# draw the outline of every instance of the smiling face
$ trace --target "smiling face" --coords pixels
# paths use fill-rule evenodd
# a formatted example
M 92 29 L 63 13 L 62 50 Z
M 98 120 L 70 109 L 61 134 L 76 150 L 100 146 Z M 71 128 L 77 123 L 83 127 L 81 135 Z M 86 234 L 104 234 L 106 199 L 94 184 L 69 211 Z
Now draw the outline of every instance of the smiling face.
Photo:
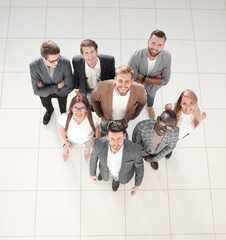
M 153 35 L 148 41 L 148 53 L 149 53 L 151 57 L 155 57 L 161 52 L 165 45 L 165 38 L 161 38 L 156 36 L 157 35 Z
M 82 47 L 82 57 L 88 65 L 92 68 L 94 68 L 96 66 L 97 60 L 98 51 L 94 49 L 96 48 L 93 47 Z
M 157 118 L 157 122 L 155 124 L 154 129 L 159 136 L 163 136 L 166 133 L 171 130 L 174 125 L 175 127 L 176 121 L 176 119 L 172 119 L 168 114 L 164 113 L 162 113 L 160 117 L 159 115 Z
M 121 96 L 125 96 L 128 92 L 130 88 L 133 81 L 132 77 L 130 73 L 118 73 L 115 78 L 115 84 L 116 82 L 115 86 L 116 92 Z
M 192 114 L 194 113 L 194 109 L 195 105 L 191 99 L 187 97 L 183 96 L 182 97 L 181 103 L 180 105 L 183 113 L 187 115 Z
M 122 133 L 124 132 L 113 132 L 109 131 L 107 135 L 107 139 L 108 139 L 111 150 L 113 153 L 117 153 L 120 149 L 124 143 L 124 140 L 126 136 L 126 135 Z
M 87 112 L 87 110 L 85 104 L 81 102 L 77 102 L 79 103 L 75 103 L 72 108 L 71 110 L 73 114 L 73 117 L 76 122 L 79 121 L 77 122 L 81 122 L 85 119 Z

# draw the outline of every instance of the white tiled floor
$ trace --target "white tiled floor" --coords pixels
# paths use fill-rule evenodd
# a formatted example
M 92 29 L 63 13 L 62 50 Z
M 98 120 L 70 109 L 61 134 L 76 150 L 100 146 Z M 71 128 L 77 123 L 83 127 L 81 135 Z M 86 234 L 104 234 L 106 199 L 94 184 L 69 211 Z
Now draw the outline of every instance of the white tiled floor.
M 226 143 L 225 139 L 226 129 L 225 121 L 226 115 L 226 0 L 65 0 L 0 0 L 0 240 L 156 240 L 226 240 Z M 54 102 L 56 108 L 50 123 L 46 126 L 42 125 L 43 110 L 38 97 L 33 95 L 30 80 L 28 64 L 39 55 L 40 46 L 44 39 L 52 38 L 60 45 L 62 55 L 70 59 L 79 52 L 79 44 L 83 38 L 93 38 L 99 45 L 99 52 L 114 55 L 116 60 L 116 67 L 126 63 L 134 49 L 145 47 L 150 33 L 157 28 L 164 30 L 168 37 L 166 47 L 172 54 L 172 74 L 170 82 L 157 93 L 155 106 L 157 114 L 161 113 L 166 103 L 174 101 L 185 88 L 191 88 L 197 93 L 200 107 L 207 112 L 207 118 L 190 136 L 179 142 L 170 160 L 161 159 L 159 171 L 154 171 L 146 162 L 144 180 L 136 196 L 131 197 L 130 192 L 134 179 L 126 185 L 121 185 L 117 193 L 111 191 L 111 182 L 91 182 L 89 175 L 88 162 L 84 160 L 82 146 L 78 146 L 71 151 L 68 161 L 64 163 L 61 156 L 62 139 L 59 132 L 57 120 L 59 115 L 58 104 Z M 130 122 L 128 130 L 130 137 L 134 126 L 139 121 L 148 117 L 145 109 L 136 120 Z M 74 93 L 70 93 L 69 100 L 73 97 Z

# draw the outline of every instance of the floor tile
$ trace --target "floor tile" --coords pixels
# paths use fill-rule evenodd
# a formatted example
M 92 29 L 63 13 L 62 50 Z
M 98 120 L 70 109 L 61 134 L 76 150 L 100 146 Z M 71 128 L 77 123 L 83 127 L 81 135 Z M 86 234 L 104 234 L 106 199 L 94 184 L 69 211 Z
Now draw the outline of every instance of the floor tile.
M 5 63 L 5 71 L 8 72 L 29 72 L 29 63 L 40 56 L 40 48 L 43 42 L 43 39 L 8 39 L 7 43 L 7 47 Z M 26 49 L 26 51 L 23 50 Z
M 40 147 L 45 148 L 62 148 L 62 147 L 64 143 L 63 139 L 60 133 L 60 128 L 57 118 L 61 116 L 60 115 L 59 109 L 55 109 L 51 116 L 51 118 L 48 124 L 47 125 L 43 125 L 43 117 L 46 111 L 43 107 L 42 109 L 40 119 Z M 58 100 L 54 99 L 52 100 L 57 100 L 53 102 L 55 103 Z
M 181 41 L 177 40 L 167 40 L 166 44 L 166 48 L 172 55 L 172 64 L 171 68 L 172 72 L 179 73 L 197 73 L 197 65 L 196 56 L 195 45 L 194 41 L 189 41 L 185 40 Z M 167 31 L 166 34 L 167 36 Z
M 213 108 L 218 109 L 226 109 L 226 97 L 224 93 L 224 89 L 226 89 L 226 81 L 225 83 L 226 74 L 216 74 L 218 75 L 212 74 L 200 74 L 199 76 L 200 82 L 200 86 L 202 98 L 202 102 L 203 108 L 209 109 Z M 213 77 L 214 79 L 214 91 L 213 88 Z
M 219 10 L 193 10 L 192 13 L 193 19 L 194 31 L 195 39 L 200 40 L 226 40 L 226 31 L 225 27 L 226 23 L 226 16 L 225 11 Z M 223 29 L 220 32 L 219 29 Z
M 80 192 L 76 191 L 45 191 L 41 192 L 38 192 L 37 204 L 36 221 L 36 236 L 46 236 L 50 235 L 59 236 L 71 236 L 75 235 L 75 236 L 80 234 Z
M 19 110 L 15 109 L 11 110 L 5 110 L 1 109 L 0 112 L 0 147 L 21 148 L 34 148 L 38 147 L 39 129 L 40 110 Z
M 79 158 L 81 154 L 81 149 L 77 148 L 77 149 L 70 149 L 70 155 L 66 161 L 63 160 L 62 155 L 62 149 L 40 149 L 39 154 L 38 179 L 38 189 L 41 190 L 80 190 L 80 168 L 81 168 L 80 164 L 81 160 L 75 157 Z
M 26 237 L 22 236 L 24 237 L 7 237 L 7 240 L 34 240 L 34 237 Z M 0 237 L 0 240 L 6 240 L 6 238 L 4 237 Z
M 144 161 L 144 177 L 141 185 L 140 186 L 138 191 L 143 190 L 163 189 L 167 189 L 166 169 L 166 162 L 165 158 L 164 158 L 159 161 L 159 167 L 158 171 L 152 169 L 152 168 L 148 162 Z M 129 183 L 125 185 L 126 190 L 130 190 L 130 192 L 132 188 L 135 184 L 135 175 L 130 181 Z
M 0 162 L 0 190 L 36 190 L 37 178 L 37 170 L 38 154 L 38 150 L 34 149 L 26 149 L 26 154 L 24 149 L 0 149 L 0 153 L 1 157 Z
M 124 236 L 83 236 L 85 237 L 81 236 L 81 240 L 126 240 L 126 237 Z
M 109 1 L 101 0 L 94 0 L 96 1 L 90 0 L 84 0 L 84 6 L 85 8 L 92 7 L 96 8 L 98 7 L 111 8 L 115 7 L 115 8 L 119 7 L 119 4 L 120 0 L 107 0 Z
M 27 0 L 11 0 L 11 6 L 27 6 L 32 7 L 30 6 L 35 7 L 45 7 L 46 5 L 46 1 L 48 0 L 31 0 L 33 1 Z
M 3 83 L 2 102 L 1 107 L 4 108 L 12 108 L 16 109 L 23 108 L 35 108 L 40 109 L 40 99 L 38 96 L 34 95 L 31 82 L 31 78 L 29 73 L 6 73 L 4 74 Z M 16 96 L 16 101 L 12 101 L 12 96 Z M 19 90 L 23 85 L 23 91 Z M 26 99 L 24 96 L 25 91 L 26 93 Z
M 0 5 L 1 7 L 4 6 L 2 7 L 6 6 L 10 6 L 10 4 L 11 0 L 0 0 Z
M 226 147 L 225 136 L 226 128 L 224 118 L 225 118 L 226 110 L 206 110 L 207 116 L 205 120 L 205 125 L 206 141 L 207 147 Z M 216 116 L 217 118 L 217 124 L 216 121 Z
M 35 214 L 35 207 L 36 193 L 32 191 L 28 192 L 24 191 L 19 192 L 7 191 L 0 191 L 0 227 L 1 225 L 0 232 L 0 236 L 31 236 L 34 234 Z
M 82 38 L 82 27 L 83 27 L 82 23 L 83 13 L 82 8 L 48 8 L 47 12 L 46 31 L 46 37 L 49 38 Z M 60 15 L 61 20 L 59 21 L 58 19 Z
M 153 9 L 124 9 L 122 8 L 120 12 L 121 22 L 121 38 L 128 38 L 143 39 L 147 38 L 147 29 L 156 29 L 156 21 L 155 10 Z M 139 16 L 139 18 L 138 18 L 134 16 Z M 149 21 L 146 20 L 149 19 Z M 133 30 L 136 29 L 136 31 Z
M 127 192 L 126 197 L 126 215 L 127 235 L 133 235 L 162 234 L 170 234 L 169 219 L 169 215 L 168 200 L 167 191 L 162 190 L 162 191 L 155 190 L 153 191 L 143 191 L 137 192 L 136 196 L 130 196 Z M 136 224 L 140 222 L 142 224 Z
M 36 237 L 35 240 L 81 240 L 80 237 L 69 237 L 63 236 L 65 237 L 59 237 L 55 236 L 53 237 Z
M 125 235 L 125 207 L 124 192 L 120 191 L 116 192 L 110 191 L 99 191 L 95 192 L 91 191 L 83 191 L 81 199 L 81 235 Z
M 213 205 L 213 210 L 215 227 L 216 233 L 224 233 L 225 235 L 226 231 L 225 227 L 226 225 L 226 204 L 225 206 L 226 198 L 226 190 L 214 190 L 212 191 Z
M 226 240 L 226 234 L 216 234 L 216 240 Z
M 7 37 L 9 16 L 9 8 L 7 7 L 0 7 L 0 36 L 1 38 L 5 38 Z
M 201 0 L 191 0 L 191 8 L 194 9 L 225 9 L 225 5 L 224 0 L 214 0 L 216 1 L 208 0 L 205 1 Z
M 207 148 L 207 153 L 209 165 L 210 177 L 211 184 L 211 188 L 222 188 L 226 189 L 226 174 L 225 176 L 226 168 L 225 156 L 226 154 L 226 148 L 209 148 L 208 150 Z
M 213 234 L 211 235 L 182 235 L 174 236 L 173 234 L 172 239 L 173 240 L 213 240 L 215 239 Z
M 83 0 L 75 0 L 77 1 L 71 0 L 64 0 L 63 2 L 60 0 L 47 0 L 47 3 L 48 7 L 83 7 Z
M 159 236 L 157 235 L 153 235 L 155 236 L 129 236 L 128 235 L 127 240 L 137 240 L 138 238 L 139 237 L 139 240 L 170 240 L 170 236 L 168 235 Z
M 155 4 L 154 0 L 132 0 L 134 1 L 126 0 L 120 0 L 120 7 L 123 8 L 145 8 L 143 9 L 151 8 L 155 8 Z
M 213 225 L 211 205 L 210 192 L 207 190 L 170 190 L 169 193 L 170 210 L 171 228 L 172 234 L 198 234 L 213 233 Z
M 84 11 L 84 38 L 110 38 L 114 39 L 120 37 L 119 18 L 119 10 L 116 8 L 85 8 Z M 103 18 L 105 27 L 103 28 Z
M 11 38 L 43 38 L 44 36 L 45 22 L 46 12 L 45 8 L 18 8 L 12 7 L 10 12 L 9 31 L 8 36 Z M 19 25 L 20 27 L 17 26 Z
M 157 29 L 161 29 L 165 32 L 168 39 L 187 39 L 185 40 L 193 39 L 193 35 L 192 20 L 190 10 L 186 10 L 162 9 L 158 9 L 156 10 L 157 22 Z M 182 30 L 186 29 L 186 31 Z
M 2 99 L 1 97 L 2 93 L 2 89 L 3 79 L 3 73 L 0 72 L 0 99 Z M 0 107 L 1 105 L 1 100 L 0 101 Z
M 165 0 L 156 0 L 156 8 L 160 8 L 177 9 L 189 9 L 190 7 L 190 5 L 189 0 L 173 0 L 169 1 Z
M 5 55 L 6 49 L 6 39 L 0 39 L 0 72 L 4 70 Z
M 226 66 L 226 61 L 225 57 L 226 53 L 226 48 L 225 41 L 196 41 L 197 59 L 198 63 L 198 67 L 199 73 L 226 73 L 225 64 Z M 210 59 L 216 59 L 216 61 L 210 61 Z
M 191 148 L 187 149 L 183 148 L 179 148 L 174 150 L 171 158 L 167 161 L 168 179 L 169 189 L 209 189 L 209 180 L 207 160 L 206 153 L 206 149 L 195 148 Z

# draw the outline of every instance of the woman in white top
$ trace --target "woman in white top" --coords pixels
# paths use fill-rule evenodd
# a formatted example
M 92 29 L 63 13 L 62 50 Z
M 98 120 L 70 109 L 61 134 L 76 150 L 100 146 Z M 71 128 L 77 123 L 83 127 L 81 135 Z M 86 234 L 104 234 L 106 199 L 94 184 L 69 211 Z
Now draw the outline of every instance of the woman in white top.
M 180 129 L 179 134 L 179 139 L 181 139 L 185 137 L 191 133 L 199 124 L 200 122 L 206 118 L 206 114 L 204 111 L 201 115 L 198 105 L 198 100 L 196 94 L 191 90 L 187 89 L 183 91 L 179 97 L 179 98 L 175 104 L 170 103 L 165 106 L 165 109 L 172 109 L 175 111 L 177 118 L 177 125 Z M 171 153 L 169 157 L 165 157 L 167 158 L 171 157 Z
M 84 158 L 87 159 L 89 158 L 92 144 L 95 138 L 99 137 L 100 133 L 99 125 L 100 123 L 100 118 L 96 116 L 95 112 L 91 112 L 90 106 L 87 98 L 83 94 L 79 94 L 74 97 L 71 101 L 68 113 L 62 114 L 58 120 L 60 127 L 60 131 L 65 143 L 64 144 L 63 155 L 63 159 L 66 160 L 69 154 L 69 150 L 72 146 L 72 143 L 79 144 L 85 144 L 84 154 Z

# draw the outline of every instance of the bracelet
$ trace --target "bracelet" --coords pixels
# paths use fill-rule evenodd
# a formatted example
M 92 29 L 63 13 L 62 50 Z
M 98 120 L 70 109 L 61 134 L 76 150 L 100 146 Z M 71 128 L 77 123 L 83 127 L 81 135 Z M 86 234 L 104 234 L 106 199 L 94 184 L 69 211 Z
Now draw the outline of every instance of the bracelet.
M 141 81 L 144 82 L 147 76 L 146 75 L 144 76 L 143 77 Z

